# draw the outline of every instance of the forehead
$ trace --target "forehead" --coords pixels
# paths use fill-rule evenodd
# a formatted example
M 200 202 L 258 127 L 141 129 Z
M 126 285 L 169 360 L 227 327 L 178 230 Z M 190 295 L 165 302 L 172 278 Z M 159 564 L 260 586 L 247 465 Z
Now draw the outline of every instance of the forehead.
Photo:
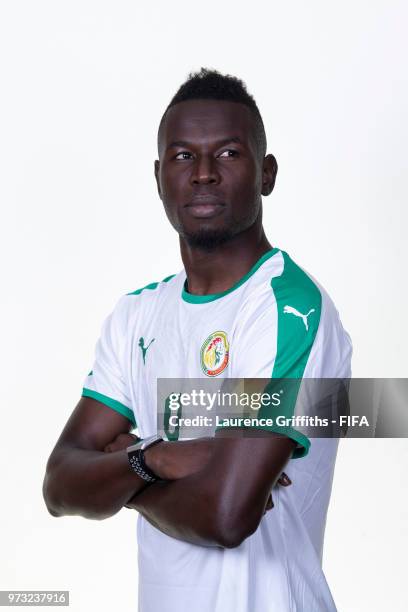
M 221 100 L 190 100 L 175 104 L 167 112 L 159 133 L 159 149 L 166 146 L 173 141 L 182 141 L 200 144 L 209 144 L 230 138 L 237 137 L 251 148 L 256 148 L 255 125 L 254 116 L 249 108 L 244 104 Z

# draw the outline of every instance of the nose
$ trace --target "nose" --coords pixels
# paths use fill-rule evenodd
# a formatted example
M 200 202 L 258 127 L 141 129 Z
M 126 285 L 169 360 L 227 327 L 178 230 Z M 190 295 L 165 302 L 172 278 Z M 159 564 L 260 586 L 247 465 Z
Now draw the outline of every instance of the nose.
M 201 155 L 196 158 L 193 168 L 191 179 L 192 184 L 217 184 L 220 180 L 220 176 L 217 169 L 216 160 L 212 156 L 208 155 Z

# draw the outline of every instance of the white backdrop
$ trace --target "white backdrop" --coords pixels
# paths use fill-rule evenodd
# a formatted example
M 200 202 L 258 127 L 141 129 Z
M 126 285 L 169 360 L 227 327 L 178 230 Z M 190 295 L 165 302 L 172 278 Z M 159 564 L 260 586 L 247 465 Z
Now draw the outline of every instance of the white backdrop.
M 157 124 L 167 103 L 188 72 L 207 65 L 243 78 L 258 102 L 266 126 L 270 151 L 278 158 L 279 170 L 275 192 L 264 200 L 266 231 L 272 244 L 286 250 L 328 289 L 354 342 L 354 376 L 407 377 L 406 347 L 408 343 L 405 232 L 407 225 L 407 131 L 406 34 L 407 6 L 403 1 L 219 2 L 116 2 L 2 0 L 0 11 L 0 129 L 2 305 L 1 328 L 2 399 L 0 589 L 70 589 L 73 612 L 112 610 L 115 601 L 122 612 L 136 610 L 137 575 L 135 514 L 126 510 L 108 521 L 94 522 L 77 517 L 54 519 L 47 514 L 40 491 L 46 460 L 61 429 L 80 396 L 83 379 L 92 364 L 94 346 L 103 320 L 121 295 L 181 269 L 177 237 L 163 213 L 153 178 Z M 328 520 L 324 568 L 340 612 L 404 611 L 408 608 L 405 571 L 407 538 L 406 487 L 408 448 L 407 440 L 349 440 L 341 445 Z

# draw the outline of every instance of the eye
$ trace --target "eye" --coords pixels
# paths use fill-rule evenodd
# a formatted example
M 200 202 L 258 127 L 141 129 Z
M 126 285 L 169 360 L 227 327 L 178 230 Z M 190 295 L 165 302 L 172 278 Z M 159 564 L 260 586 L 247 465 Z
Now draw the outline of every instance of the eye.
M 186 151 L 183 151 L 179 153 L 175 156 L 176 161 L 177 160 L 187 160 L 192 158 L 192 154 Z
M 218 156 L 221 158 L 228 158 L 237 157 L 239 153 L 238 152 L 238 151 L 231 149 L 229 149 L 224 151 Z

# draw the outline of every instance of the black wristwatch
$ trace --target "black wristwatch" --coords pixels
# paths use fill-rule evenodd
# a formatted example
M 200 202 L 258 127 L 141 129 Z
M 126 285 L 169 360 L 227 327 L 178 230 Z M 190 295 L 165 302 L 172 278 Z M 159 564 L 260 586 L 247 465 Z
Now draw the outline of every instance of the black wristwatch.
M 144 454 L 147 449 L 164 440 L 160 436 L 156 435 L 141 440 L 135 444 L 128 447 L 127 448 L 128 457 L 131 468 L 143 479 L 151 483 L 156 481 L 160 478 L 145 464 Z

